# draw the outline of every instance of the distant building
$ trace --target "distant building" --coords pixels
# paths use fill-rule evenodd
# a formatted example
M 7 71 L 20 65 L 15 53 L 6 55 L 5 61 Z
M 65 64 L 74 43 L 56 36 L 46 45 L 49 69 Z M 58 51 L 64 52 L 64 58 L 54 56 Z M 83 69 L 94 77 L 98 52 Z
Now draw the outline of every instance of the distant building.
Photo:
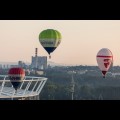
M 21 68 L 27 69 L 30 67 L 27 65 L 22 61 L 18 61 L 18 67 L 23 67 Z
M 35 56 L 32 56 L 31 68 L 32 67 L 34 69 L 44 70 L 47 69 L 47 56 L 39 56 L 37 55 L 38 51 L 38 48 L 35 48 Z
M 47 56 L 37 56 L 33 57 L 32 55 L 32 60 L 31 67 L 34 69 L 35 68 L 43 70 L 47 69 Z
M 20 67 L 17 65 L 10 65 L 10 68 L 16 67 Z
M 3 69 L 5 69 L 5 65 L 3 65 Z
M 6 68 L 7 70 L 9 67 L 7 63 Z
M 2 64 L 0 64 L 0 68 L 2 68 Z
M 21 67 L 23 66 L 23 62 L 22 61 L 18 61 L 18 66 Z

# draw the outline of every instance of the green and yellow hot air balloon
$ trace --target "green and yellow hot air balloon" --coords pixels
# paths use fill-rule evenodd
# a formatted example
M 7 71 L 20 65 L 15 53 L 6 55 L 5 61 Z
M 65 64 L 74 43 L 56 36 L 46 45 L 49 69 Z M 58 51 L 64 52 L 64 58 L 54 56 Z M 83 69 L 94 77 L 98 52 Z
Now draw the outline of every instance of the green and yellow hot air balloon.
M 61 37 L 62 39 L 61 34 L 59 31 L 52 29 L 45 29 L 47 30 L 43 30 L 39 35 L 39 40 L 41 44 L 48 53 L 49 54 L 49 58 L 51 58 L 50 54 L 56 49 L 61 42 Z

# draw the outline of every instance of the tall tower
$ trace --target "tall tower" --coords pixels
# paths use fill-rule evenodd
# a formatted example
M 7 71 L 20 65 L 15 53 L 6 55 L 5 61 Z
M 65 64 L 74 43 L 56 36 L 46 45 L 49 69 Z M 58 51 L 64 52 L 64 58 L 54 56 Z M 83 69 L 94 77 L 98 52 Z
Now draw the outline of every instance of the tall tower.
M 73 76 L 73 72 L 72 71 L 72 75 L 71 84 L 71 100 L 75 99 L 74 98 L 74 90 L 75 84 Z
M 37 54 L 38 52 L 38 48 L 35 48 L 35 62 L 36 60 L 35 65 L 35 75 L 37 71 L 37 66 L 38 58 Z
M 38 48 L 35 48 L 35 57 L 37 57 Z

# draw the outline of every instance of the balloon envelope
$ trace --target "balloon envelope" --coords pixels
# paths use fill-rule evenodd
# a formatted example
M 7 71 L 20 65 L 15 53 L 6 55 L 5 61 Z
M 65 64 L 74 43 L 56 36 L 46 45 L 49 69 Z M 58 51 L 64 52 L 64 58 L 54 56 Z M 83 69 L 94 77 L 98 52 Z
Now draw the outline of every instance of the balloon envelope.
M 39 40 L 41 44 L 48 53 L 50 56 L 50 52 L 51 54 L 58 46 L 61 42 L 61 37 L 62 39 L 61 34 L 59 31 L 52 29 L 46 29 L 48 30 L 43 30 L 39 35 Z
M 105 48 L 102 48 L 97 54 L 96 59 L 97 57 L 97 62 L 99 67 L 102 72 L 103 76 L 105 77 L 105 76 L 107 72 L 111 66 L 112 63 L 113 65 L 113 57 L 112 53 L 109 49 Z
M 25 71 L 21 68 L 11 68 L 8 73 L 9 79 L 10 79 L 12 84 L 15 89 L 16 90 L 17 90 L 25 76 Z

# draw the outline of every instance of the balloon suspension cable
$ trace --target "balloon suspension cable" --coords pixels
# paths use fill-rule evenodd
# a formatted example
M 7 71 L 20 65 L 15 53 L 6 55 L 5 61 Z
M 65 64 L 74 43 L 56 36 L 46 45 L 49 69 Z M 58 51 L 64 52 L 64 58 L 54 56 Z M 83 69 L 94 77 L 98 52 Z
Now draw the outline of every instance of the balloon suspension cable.
M 51 55 L 49 55 L 49 59 L 51 59 Z

